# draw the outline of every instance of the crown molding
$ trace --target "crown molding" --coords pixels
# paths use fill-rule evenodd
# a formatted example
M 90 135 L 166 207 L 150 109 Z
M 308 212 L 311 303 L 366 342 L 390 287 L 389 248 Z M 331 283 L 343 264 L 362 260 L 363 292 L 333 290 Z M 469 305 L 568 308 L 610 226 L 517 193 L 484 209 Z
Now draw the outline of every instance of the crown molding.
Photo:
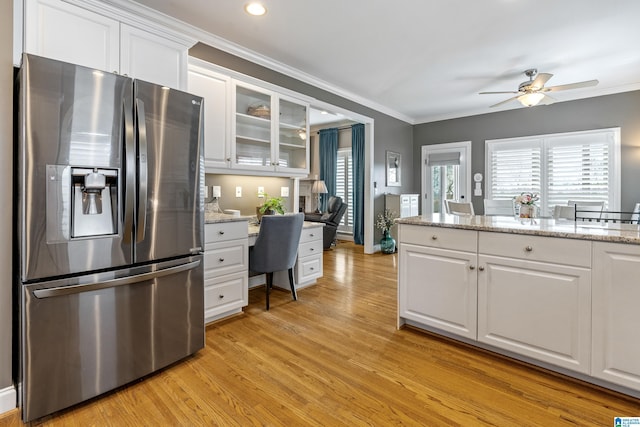
M 253 63 L 267 68 L 334 94 L 410 124 L 415 124 L 415 119 L 411 117 L 340 87 L 318 78 L 310 74 L 290 66 L 230 41 L 172 17 L 130 0 L 64 0 L 64 1 L 95 10 L 101 11 L 105 14 L 116 15 L 144 27 L 150 22 L 167 29 L 171 33 L 182 34 L 185 39 L 193 41 L 192 45 L 199 41 L 210 46 Z

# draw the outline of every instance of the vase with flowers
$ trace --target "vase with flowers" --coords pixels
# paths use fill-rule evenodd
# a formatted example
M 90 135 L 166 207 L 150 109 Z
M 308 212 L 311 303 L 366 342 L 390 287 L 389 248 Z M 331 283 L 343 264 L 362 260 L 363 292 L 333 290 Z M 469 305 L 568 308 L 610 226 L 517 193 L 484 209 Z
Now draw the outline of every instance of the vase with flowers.
M 537 213 L 537 207 L 535 202 L 539 200 L 539 195 L 536 193 L 524 192 L 514 198 L 519 207 L 519 218 L 535 218 Z
M 391 227 L 395 225 L 395 219 L 398 217 L 396 213 L 386 208 L 383 213 L 378 214 L 376 222 L 376 226 L 383 234 L 380 244 L 382 253 L 389 254 L 394 253 L 396 249 L 396 244 L 395 239 L 391 238 L 390 231 Z

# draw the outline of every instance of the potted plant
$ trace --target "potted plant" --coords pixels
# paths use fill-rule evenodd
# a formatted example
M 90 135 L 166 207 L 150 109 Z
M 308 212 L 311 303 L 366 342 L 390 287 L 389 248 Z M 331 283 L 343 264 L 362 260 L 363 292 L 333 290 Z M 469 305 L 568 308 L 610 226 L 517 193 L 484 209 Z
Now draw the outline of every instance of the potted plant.
M 257 218 L 258 222 L 260 222 L 262 215 L 267 215 L 279 213 L 280 214 L 285 214 L 284 200 L 280 197 L 269 197 L 267 193 L 263 193 L 264 201 L 261 205 L 256 208 Z
M 392 238 L 389 233 L 391 227 L 395 225 L 395 219 L 398 217 L 396 213 L 386 208 L 383 213 L 379 214 L 376 221 L 376 227 L 383 233 L 383 237 L 380 242 L 381 250 L 383 253 L 388 254 L 394 253 L 396 248 L 396 244 L 395 239 Z

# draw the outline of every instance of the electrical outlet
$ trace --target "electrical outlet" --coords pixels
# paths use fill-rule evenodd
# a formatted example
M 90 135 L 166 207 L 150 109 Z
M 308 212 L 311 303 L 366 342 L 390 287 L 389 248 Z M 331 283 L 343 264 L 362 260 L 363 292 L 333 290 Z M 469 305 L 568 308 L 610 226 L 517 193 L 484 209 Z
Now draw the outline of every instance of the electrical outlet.
M 281 187 L 281 197 L 289 197 L 289 187 Z
M 242 197 L 242 188 L 241 186 L 237 186 L 236 189 L 236 196 L 237 198 Z
M 219 198 L 221 197 L 221 186 L 217 186 L 215 185 L 213 186 L 212 187 L 212 197 Z
M 257 189 L 258 197 L 260 198 L 264 197 L 264 188 L 263 186 L 259 186 Z

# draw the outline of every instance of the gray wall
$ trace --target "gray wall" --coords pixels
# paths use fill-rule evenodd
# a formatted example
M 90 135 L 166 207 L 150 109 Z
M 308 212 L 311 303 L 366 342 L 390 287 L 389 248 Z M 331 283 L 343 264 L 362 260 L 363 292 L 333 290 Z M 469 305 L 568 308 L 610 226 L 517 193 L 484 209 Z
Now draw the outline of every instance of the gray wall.
M 377 182 L 377 189 L 374 205 L 374 216 L 384 209 L 384 193 L 414 192 L 417 188 L 413 179 L 413 166 L 410 161 L 413 147 L 412 137 L 412 125 L 384 114 L 329 92 L 248 61 L 222 51 L 200 43 L 190 49 L 190 55 L 209 62 L 297 92 L 371 118 L 375 120 L 374 133 L 374 169 L 372 173 L 373 181 Z M 384 167 L 386 149 L 401 153 L 403 160 L 402 179 L 403 187 L 385 187 L 385 172 Z M 374 242 L 379 239 L 381 234 L 377 233 Z
M 480 172 L 484 174 L 485 140 L 614 127 L 621 127 L 621 202 L 621 210 L 631 211 L 635 203 L 640 202 L 640 91 L 623 93 L 530 108 L 526 108 L 429 123 L 414 126 L 414 168 L 413 187 L 420 190 L 420 166 L 421 146 L 425 145 L 463 141 L 472 141 L 472 173 Z M 479 213 L 483 211 L 482 197 L 473 196 L 474 210 Z
M 0 198 L 3 202 L 3 207 L 0 211 L 0 241 L 2 245 L 0 253 L 0 390 L 12 386 L 12 355 L 11 351 L 12 323 L 11 285 L 12 281 L 12 212 L 11 208 L 12 192 L 12 132 L 13 102 L 12 98 L 13 88 L 13 79 L 12 36 L 13 22 L 12 1 L 0 1 L 0 94 L 0 148 Z

